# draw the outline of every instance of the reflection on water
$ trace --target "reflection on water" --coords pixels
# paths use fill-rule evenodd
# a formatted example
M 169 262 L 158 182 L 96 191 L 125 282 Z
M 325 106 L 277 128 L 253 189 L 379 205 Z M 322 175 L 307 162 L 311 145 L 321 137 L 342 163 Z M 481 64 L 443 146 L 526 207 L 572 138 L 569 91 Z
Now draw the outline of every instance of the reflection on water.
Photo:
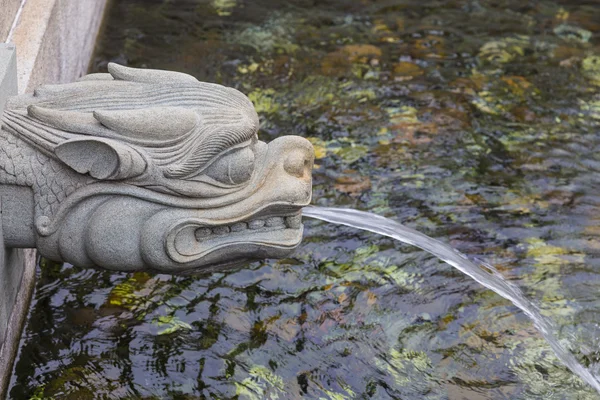
M 261 116 L 261 139 L 268 140 L 286 133 L 308 137 L 316 148 L 314 203 L 320 206 L 348 207 L 384 215 L 450 244 L 470 257 L 487 259 L 556 322 L 558 338 L 585 367 L 595 368 L 600 357 L 600 200 L 600 8 L 591 1 L 453 0 L 325 0 L 113 0 L 94 60 L 92 72 L 104 71 L 109 60 L 132 66 L 180 70 L 205 80 L 236 87 L 250 96 Z M 598 395 L 557 360 L 550 347 L 518 308 L 430 255 L 384 237 L 315 221 L 306 221 L 306 240 L 291 259 L 254 263 L 239 271 L 195 278 L 145 274 L 114 274 L 43 262 L 10 393 L 10 398 L 230 398 L 239 393 L 240 398 L 511 399 L 597 399 Z

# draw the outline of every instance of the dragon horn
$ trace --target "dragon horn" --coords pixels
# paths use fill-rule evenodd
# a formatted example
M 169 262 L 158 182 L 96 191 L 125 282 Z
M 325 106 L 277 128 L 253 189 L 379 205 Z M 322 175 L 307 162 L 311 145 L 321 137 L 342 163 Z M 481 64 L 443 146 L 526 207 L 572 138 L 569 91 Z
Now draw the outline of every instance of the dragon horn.
M 192 76 L 184 73 L 169 71 L 150 69 L 140 69 L 127 67 L 112 63 L 108 63 L 108 70 L 110 74 L 116 80 L 121 80 L 134 82 L 147 83 L 167 84 L 172 83 L 198 83 L 198 80 Z

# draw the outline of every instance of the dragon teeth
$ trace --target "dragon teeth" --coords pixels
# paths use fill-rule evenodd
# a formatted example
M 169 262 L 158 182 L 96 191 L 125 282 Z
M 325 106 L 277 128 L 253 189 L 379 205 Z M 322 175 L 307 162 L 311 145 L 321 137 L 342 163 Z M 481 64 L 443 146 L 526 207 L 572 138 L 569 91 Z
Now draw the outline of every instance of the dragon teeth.
M 286 217 L 285 219 L 286 225 L 290 228 L 294 228 L 296 229 L 301 227 L 302 223 L 302 216 L 300 215 L 296 215 L 294 216 Z
M 248 227 L 246 223 L 244 222 L 238 222 L 240 223 L 236 223 L 231 226 L 231 232 L 239 232 L 247 229 Z
M 221 235 L 226 234 L 230 232 L 230 230 L 229 226 L 218 226 L 213 228 L 212 232 L 217 235 Z
M 265 223 L 267 227 L 277 227 L 284 226 L 284 218 L 282 217 L 271 217 L 266 219 Z
M 265 224 L 265 221 L 263 220 L 252 220 L 254 221 L 250 221 L 248 225 L 250 229 L 258 229 L 262 228 Z
M 231 232 L 241 232 L 248 229 L 255 230 L 265 227 L 270 228 L 287 228 L 296 229 L 300 228 L 302 224 L 301 222 L 302 218 L 300 214 L 295 216 L 281 217 L 270 217 L 265 220 L 257 219 L 247 222 L 238 222 L 228 226 L 226 225 L 216 226 L 212 228 L 204 227 L 197 228 L 194 233 L 197 241 L 202 241 L 207 239 L 212 236 L 219 235 L 224 235 Z

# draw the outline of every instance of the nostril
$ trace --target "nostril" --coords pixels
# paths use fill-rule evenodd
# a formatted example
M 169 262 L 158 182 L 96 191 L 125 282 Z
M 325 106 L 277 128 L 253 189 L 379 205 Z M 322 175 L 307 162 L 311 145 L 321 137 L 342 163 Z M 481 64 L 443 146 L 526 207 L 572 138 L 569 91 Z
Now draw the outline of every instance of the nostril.
M 307 169 L 311 168 L 311 162 L 310 157 L 306 153 L 306 152 L 299 149 L 294 150 L 289 154 L 284 162 L 284 167 L 285 171 L 291 175 L 302 178 L 307 170 Z

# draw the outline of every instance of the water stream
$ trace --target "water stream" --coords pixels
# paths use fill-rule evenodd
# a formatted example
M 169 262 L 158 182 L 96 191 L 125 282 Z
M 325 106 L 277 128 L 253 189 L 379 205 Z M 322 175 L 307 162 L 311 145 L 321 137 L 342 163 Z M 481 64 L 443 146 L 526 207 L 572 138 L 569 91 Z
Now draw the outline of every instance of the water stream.
M 316 207 L 310 206 L 303 209 L 303 216 L 319 219 L 327 222 L 344 225 L 380 234 L 420 248 L 434 255 L 475 280 L 482 285 L 510 301 L 527 315 L 532 321 L 536 328 L 546 340 L 558 358 L 574 373 L 600 393 L 600 382 L 596 376 L 577 361 L 575 357 L 559 342 L 555 335 L 555 329 L 552 322 L 541 314 L 537 306 L 525 297 L 519 288 L 505 279 L 494 267 L 489 264 L 478 261 L 479 266 L 464 255 L 446 244 L 392 220 L 372 213 L 351 209 L 345 209 L 326 207 Z

